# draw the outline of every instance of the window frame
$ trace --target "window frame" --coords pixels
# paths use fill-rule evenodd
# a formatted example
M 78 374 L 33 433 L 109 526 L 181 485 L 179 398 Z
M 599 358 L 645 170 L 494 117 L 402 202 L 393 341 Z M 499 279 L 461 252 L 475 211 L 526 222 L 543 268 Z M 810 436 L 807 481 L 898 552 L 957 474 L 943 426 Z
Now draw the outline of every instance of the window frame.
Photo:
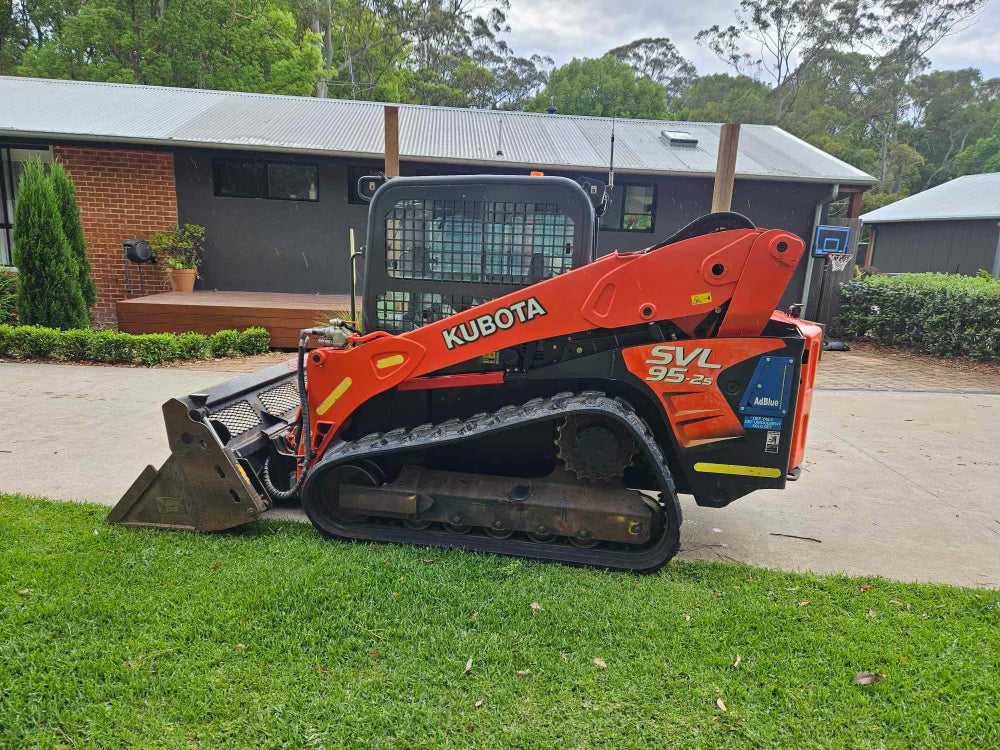
M 213 196 L 220 198 L 243 199 L 256 199 L 282 201 L 316 203 L 320 202 L 320 183 L 319 164 L 311 162 L 302 162 L 290 160 L 249 158 L 245 157 L 213 156 L 211 159 Z M 267 195 L 244 196 L 240 195 L 228 195 L 220 192 L 217 177 L 217 168 L 224 162 L 252 163 L 261 166 L 263 171 L 263 181 Z M 316 198 L 290 198 L 270 195 L 270 167 L 273 164 L 313 169 L 315 175 L 316 193 Z
M 619 183 L 614 187 L 621 190 L 620 210 L 616 214 L 617 222 L 611 226 L 601 226 L 600 231 L 605 232 L 650 233 L 655 232 L 656 220 L 656 211 L 658 192 L 658 185 L 654 182 L 645 183 L 631 182 Z M 643 214 L 629 213 L 628 216 L 649 216 L 650 224 L 648 229 L 629 228 L 625 226 L 626 216 L 625 208 L 628 198 L 627 193 L 630 188 L 650 188 L 652 192 L 650 210 L 649 214 Z

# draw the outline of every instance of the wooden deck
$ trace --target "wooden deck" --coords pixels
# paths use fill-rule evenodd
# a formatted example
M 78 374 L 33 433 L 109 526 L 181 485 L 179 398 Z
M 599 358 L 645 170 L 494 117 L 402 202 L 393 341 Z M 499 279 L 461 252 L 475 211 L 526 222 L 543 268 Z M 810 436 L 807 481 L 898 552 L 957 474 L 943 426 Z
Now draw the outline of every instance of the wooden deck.
M 266 327 L 271 334 L 271 346 L 281 348 L 297 347 L 300 329 L 321 324 L 331 317 L 350 318 L 350 295 L 323 295 L 259 292 L 215 291 L 195 291 L 190 293 L 170 292 L 118 301 L 117 306 L 119 330 L 127 333 L 194 332 L 209 334 L 226 329 L 243 329 L 254 326 Z M 357 312 L 360 317 L 361 299 L 356 298 Z

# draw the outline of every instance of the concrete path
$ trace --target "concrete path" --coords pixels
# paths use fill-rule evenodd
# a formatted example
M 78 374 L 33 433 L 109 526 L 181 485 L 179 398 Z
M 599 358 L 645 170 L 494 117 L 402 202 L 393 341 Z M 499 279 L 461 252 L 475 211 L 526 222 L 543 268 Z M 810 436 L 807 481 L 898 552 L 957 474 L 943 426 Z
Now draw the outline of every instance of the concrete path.
M 801 480 L 782 491 L 760 491 L 721 510 L 700 508 L 685 496 L 682 558 L 738 561 L 774 568 L 881 575 L 889 578 L 1000 588 L 1000 377 L 986 375 L 965 380 L 957 391 L 947 368 L 940 368 L 911 386 L 896 380 L 867 389 L 858 369 L 886 374 L 870 351 L 863 355 L 825 355 L 813 408 L 806 464 Z M 148 462 L 158 466 L 168 455 L 159 406 L 171 396 L 189 393 L 233 377 L 237 372 L 163 368 L 137 369 L 49 364 L 0 363 L 3 408 L 0 412 L 0 491 L 29 493 L 62 500 L 85 500 L 112 505 Z

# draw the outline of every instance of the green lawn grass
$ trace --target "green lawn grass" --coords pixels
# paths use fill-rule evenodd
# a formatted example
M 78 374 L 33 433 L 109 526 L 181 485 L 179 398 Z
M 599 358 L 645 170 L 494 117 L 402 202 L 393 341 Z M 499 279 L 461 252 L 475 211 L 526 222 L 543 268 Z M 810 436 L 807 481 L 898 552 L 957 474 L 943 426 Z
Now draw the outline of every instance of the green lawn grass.
M 1000 594 L 996 592 L 778 572 L 728 564 L 674 563 L 655 576 L 635 576 L 443 550 L 324 542 L 305 524 L 260 522 L 235 534 L 201 535 L 108 527 L 102 521 L 106 508 L 0 495 L 0 747 L 243 746 L 266 747 L 383 746 L 583 747 L 742 746 L 1000 746 Z M 851 685 L 853 675 L 865 671 L 885 673 L 886 680 L 867 686 Z

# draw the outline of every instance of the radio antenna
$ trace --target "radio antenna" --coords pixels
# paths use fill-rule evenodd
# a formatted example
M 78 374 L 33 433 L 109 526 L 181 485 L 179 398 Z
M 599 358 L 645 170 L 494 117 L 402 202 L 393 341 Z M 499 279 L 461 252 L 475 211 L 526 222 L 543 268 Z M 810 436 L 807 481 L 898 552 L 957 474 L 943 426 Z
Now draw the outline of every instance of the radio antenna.
M 615 139 L 615 119 L 613 116 L 610 143 L 609 183 L 609 187 L 614 188 L 614 161 Z

